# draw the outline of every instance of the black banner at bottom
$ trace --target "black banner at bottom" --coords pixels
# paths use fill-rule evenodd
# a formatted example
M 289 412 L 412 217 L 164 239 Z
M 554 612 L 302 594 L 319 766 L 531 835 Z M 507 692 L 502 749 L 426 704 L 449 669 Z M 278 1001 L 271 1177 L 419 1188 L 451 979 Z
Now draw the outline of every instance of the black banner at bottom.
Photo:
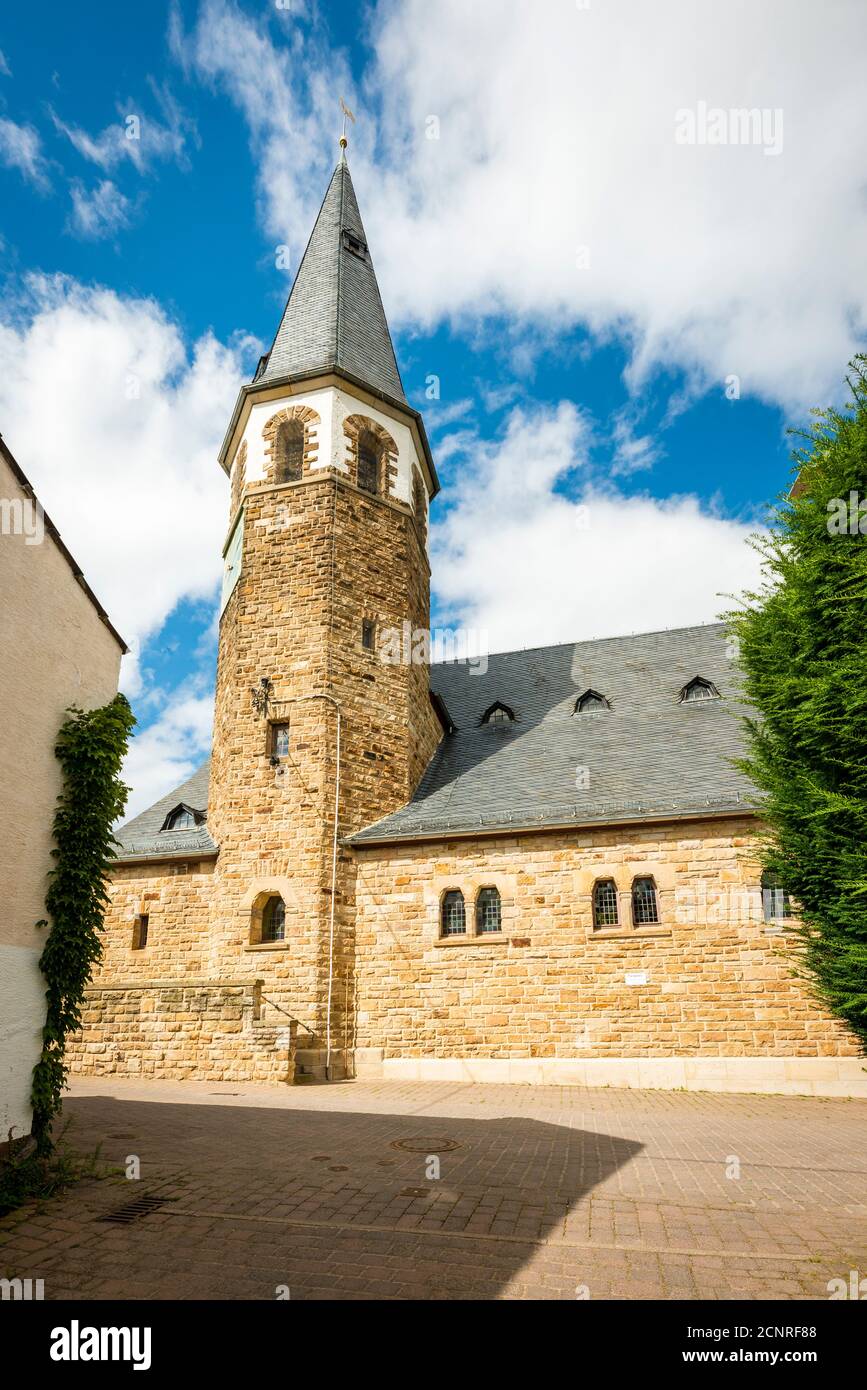
M 6 1369 L 18 1364 L 30 1374 L 62 1382 L 71 1375 L 92 1378 L 103 1370 L 140 1376 L 209 1372 L 248 1379 L 256 1367 L 292 1366 L 301 1351 L 308 1357 L 325 1351 L 329 1379 L 338 1371 L 342 1351 L 348 1370 L 359 1370 L 362 1355 L 369 1375 L 371 1344 L 385 1357 L 380 1373 L 395 1375 L 397 1352 L 404 1377 L 413 1362 L 405 1338 L 417 1332 L 418 1371 L 428 1381 L 438 1362 L 451 1374 L 475 1360 L 471 1349 L 484 1347 L 488 1375 L 498 1354 L 510 1358 L 518 1347 L 545 1365 L 554 1355 L 574 1357 L 576 1375 L 591 1347 L 595 1365 L 602 1358 L 610 1372 L 696 1370 L 712 1367 L 812 1368 L 824 1375 L 859 1363 L 866 1329 L 860 1298 L 835 1301 L 711 1302 L 595 1301 L 491 1304 L 486 1315 L 476 1303 L 432 1307 L 430 1302 L 358 1300 L 353 1301 L 195 1302 L 45 1302 L 9 1299 L 0 1302 L 0 1344 Z M 508 1307 L 508 1334 L 491 1341 L 490 1332 Z M 473 1322 L 461 1328 L 463 1310 L 471 1310 Z M 328 1334 L 325 1342 L 311 1340 L 322 1331 Z

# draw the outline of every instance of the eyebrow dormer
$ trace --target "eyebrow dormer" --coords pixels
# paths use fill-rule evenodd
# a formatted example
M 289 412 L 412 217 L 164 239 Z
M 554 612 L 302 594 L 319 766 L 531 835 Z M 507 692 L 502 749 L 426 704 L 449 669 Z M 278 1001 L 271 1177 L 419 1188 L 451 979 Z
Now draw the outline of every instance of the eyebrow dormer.
M 576 700 L 573 713 L 589 713 L 611 709 L 610 701 L 594 689 L 589 688 Z
M 169 812 L 161 828 L 163 831 L 172 830 L 184 830 L 193 829 L 204 822 L 205 818 L 204 813 L 193 808 L 184 803 L 180 803 Z
M 497 701 L 488 708 L 482 716 L 480 725 L 505 726 L 515 721 L 515 714 L 513 709 L 502 702 Z
M 712 682 L 697 675 L 683 687 L 678 698 L 681 703 L 694 702 L 721 698 L 718 690 Z

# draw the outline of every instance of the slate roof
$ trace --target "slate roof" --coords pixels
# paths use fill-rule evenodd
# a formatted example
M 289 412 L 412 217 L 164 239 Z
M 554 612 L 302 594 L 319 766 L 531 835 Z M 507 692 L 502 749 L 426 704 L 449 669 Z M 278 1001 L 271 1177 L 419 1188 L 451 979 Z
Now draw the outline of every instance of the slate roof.
M 743 752 L 736 669 L 728 659 L 725 625 L 715 624 L 670 631 L 575 643 L 490 655 L 486 673 L 476 673 L 464 662 L 431 666 L 431 686 L 443 701 L 457 730 L 442 740 L 412 801 L 404 808 L 350 837 L 358 845 L 463 832 L 531 828 L 535 825 L 578 825 L 750 810 L 756 791 L 729 761 Z M 682 688 L 697 675 L 714 683 L 722 698 L 680 704 Z M 611 710 L 577 714 L 575 702 L 589 688 L 609 699 Z M 513 724 L 481 726 L 482 715 L 497 701 L 511 708 L 517 716 Z
M 217 846 L 204 824 L 188 830 L 163 830 L 162 827 L 169 813 L 181 803 L 200 813 L 207 810 L 210 763 L 209 759 L 185 782 L 142 813 L 125 824 L 116 834 L 120 847 L 117 851 L 117 858 L 119 862 L 146 859 L 162 860 L 183 859 L 193 855 L 209 856 L 217 853 Z
M 356 845 L 484 831 L 600 824 L 749 811 L 755 803 L 755 788 L 730 762 L 743 753 L 737 668 L 728 659 L 725 625 L 714 624 L 669 631 L 582 642 L 490 655 L 486 672 L 476 672 L 466 663 L 433 664 L 430 685 L 444 704 L 456 730 L 442 739 L 412 800 L 403 809 L 348 837 Z M 120 859 L 172 859 L 217 850 L 205 826 L 182 832 L 160 830 L 169 812 L 181 802 L 203 812 L 207 806 L 209 766 L 207 762 L 194 776 L 122 828 Z M 697 675 L 713 683 L 722 698 L 680 703 L 681 690 Z M 610 701 L 609 711 L 575 714 L 576 701 L 590 688 Z M 515 712 L 514 724 L 482 726 L 483 714 L 498 701 Z M 579 769 L 587 769 L 587 785 L 579 787 Z
M 255 381 L 259 385 L 312 371 L 339 370 L 402 404 L 407 404 L 348 165 L 342 155 L 334 172 L 293 285 L 273 346 Z M 354 239 L 348 246 L 346 232 Z

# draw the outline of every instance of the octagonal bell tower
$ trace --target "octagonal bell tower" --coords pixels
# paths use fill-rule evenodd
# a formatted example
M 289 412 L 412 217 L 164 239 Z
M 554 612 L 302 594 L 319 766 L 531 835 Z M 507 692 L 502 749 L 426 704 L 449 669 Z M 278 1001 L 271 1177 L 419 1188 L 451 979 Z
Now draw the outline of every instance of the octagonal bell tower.
M 220 849 L 209 948 L 214 977 L 260 979 L 262 1021 L 295 1020 L 310 1074 L 351 1072 L 354 977 L 353 859 L 342 838 L 408 801 L 442 733 L 429 696 L 429 670 L 412 635 L 429 629 L 428 507 L 439 486 L 421 418 L 406 400 L 345 154 L 341 152 L 273 343 L 250 384 L 242 388 L 220 456 L 230 480 L 230 514 L 225 546 L 215 719 L 208 822 Z

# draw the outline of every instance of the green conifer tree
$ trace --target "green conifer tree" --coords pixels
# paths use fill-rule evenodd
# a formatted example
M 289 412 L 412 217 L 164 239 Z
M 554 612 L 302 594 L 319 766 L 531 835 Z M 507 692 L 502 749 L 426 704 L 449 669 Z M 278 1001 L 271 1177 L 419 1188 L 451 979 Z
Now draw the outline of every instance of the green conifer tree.
M 738 639 L 745 694 L 758 716 L 748 720 L 748 755 L 742 766 L 761 792 L 761 811 L 768 830 L 762 841 L 763 866 L 795 900 L 797 918 L 793 927 L 804 943 L 804 969 L 824 1001 L 867 1043 L 867 371 L 867 357 L 858 357 L 851 364 L 851 401 L 843 408 L 817 411 L 794 456 L 801 470 L 791 494 L 774 507 L 769 534 L 755 542 L 766 563 L 762 590 L 744 595 L 741 609 L 726 616 Z

